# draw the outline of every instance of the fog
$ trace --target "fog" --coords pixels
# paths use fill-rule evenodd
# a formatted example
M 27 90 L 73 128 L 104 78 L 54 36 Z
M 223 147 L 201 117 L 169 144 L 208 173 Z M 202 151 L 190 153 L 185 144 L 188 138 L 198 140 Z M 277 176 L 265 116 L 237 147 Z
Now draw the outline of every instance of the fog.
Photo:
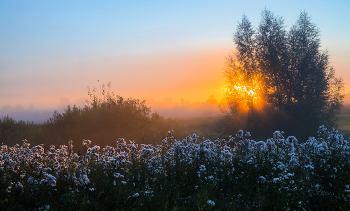
M 12 118 L 17 121 L 22 120 L 26 122 L 42 123 L 47 120 L 48 120 L 50 116 L 52 116 L 55 110 L 59 112 L 63 112 L 64 108 L 63 107 L 51 108 L 36 108 L 32 105 L 25 107 L 19 104 L 15 106 L 12 106 L 8 104 L 4 105 L 0 108 L 0 117 L 7 116 L 8 116 Z
M 180 118 L 206 117 L 211 117 L 220 115 L 220 103 L 215 99 L 212 94 L 207 101 L 203 102 L 198 102 L 190 103 L 182 99 L 181 99 L 180 103 L 174 103 L 171 98 L 166 98 L 161 101 L 156 101 L 152 99 L 145 99 L 147 106 L 151 107 L 153 112 L 157 112 L 165 117 Z
M 219 103 L 212 94 L 207 101 L 201 102 L 189 102 L 185 100 L 181 99 L 180 102 L 175 102 L 170 98 L 165 98 L 161 101 L 157 101 L 153 99 L 144 99 L 147 106 L 151 108 L 151 112 L 156 112 L 165 117 L 180 118 L 210 117 L 214 117 L 221 114 L 220 107 L 222 104 L 222 99 Z M 72 104 L 68 98 L 61 98 L 60 103 L 57 107 L 47 108 L 38 108 L 31 104 L 29 106 L 25 106 L 18 104 L 14 106 L 9 104 L 2 105 L 0 108 L 0 117 L 7 116 L 12 118 L 17 121 L 22 120 L 26 122 L 42 123 L 48 120 L 53 114 L 55 110 L 59 113 L 65 112 L 64 110 L 68 105 L 82 107 L 84 106 L 83 100 L 80 100 Z M 344 105 L 340 113 L 343 115 L 350 115 L 350 93 L 345 95 L 344 101 Z

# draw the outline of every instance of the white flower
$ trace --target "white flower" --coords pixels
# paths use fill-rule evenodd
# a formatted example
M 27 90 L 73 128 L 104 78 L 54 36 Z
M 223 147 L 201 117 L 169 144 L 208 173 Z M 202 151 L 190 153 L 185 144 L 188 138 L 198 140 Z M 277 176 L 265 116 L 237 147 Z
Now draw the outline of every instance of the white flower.
M 280 180 L 280 178 L 274 178 L 273 181 L 275 183 L 279 182 Z
M 152 194 L 153 192 L 154 191 L 150 191 L 148 190 L 143 193 L 148 194 Z
M 30 176 L 27 181 L 28 182 L 26 183 L 33 184 L 35 179 L 31 176 Z
M 201 165 L 200 168 L 201 173 L 202 172 L 207 170 L 206 169 L 205 165 Z
M 243 138 L 243 130 L 239 130 L 236 135 L 236 137 L 241 138 Z
M 138 197 L 139 195 L 139 193 L 136 193 L 132 196 L 134 197 Z
M 260 141 L 256 143 L 256 145 L 258 149 L 258 150 L 262 150 L 265 149 L 266 145 L 266 143 L 264 141 Z
M 262 183 L 264 183 L 266 180 L 266 178 L 262 176 L 259 177 Z
M 211 200 L 208 200 L 207 203 L 212 206 L 215 206 L 215 202 Z
M 88 184 L 89 182 L 90 184 L 90 181 L 86 174 L 80 176 L 79 184 L 80 186 L 84 186 Z
M 114 177 L 119 178 L 124 178 L 124 175 L 122 175 L 119 173 L 114 173 Z

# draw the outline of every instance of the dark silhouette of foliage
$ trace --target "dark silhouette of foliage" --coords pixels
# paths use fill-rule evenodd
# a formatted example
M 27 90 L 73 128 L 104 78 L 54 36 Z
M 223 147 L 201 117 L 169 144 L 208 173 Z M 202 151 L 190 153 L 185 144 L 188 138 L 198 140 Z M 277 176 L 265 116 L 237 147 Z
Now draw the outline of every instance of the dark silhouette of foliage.
M 227 84 L 226 95 L 229 106 L 225 113 L 226 119 L 230 117 L 244 125 L 231 128 L 235 130 L 242 128 L 250 131 L 254 134 L 265 136 L 269 134 L 274 130 L 283 130 L 289 134 L 293 133 L 303 139 L 307 138 L 306 135 L 310 135 L 310 131 L 316 131 L 318 126 L 323 125 L 333 128 L 336 124 L 336 114 L 340 111 L 343 101 L 343 81 L 335 76 L 334 68 L 329 65 L 329 52 L 320 50 L 320 33 L 315 24 L 311 22 L 310 16 L 305 12 L 301 12 L 296 23 L 287 31 L 282 17 L 276 16 L 270 11 L 265 9 L 262 13 L 261 20 L 256 31 L 246 16 L 242 18 L 233 37 L 237 51 L 229 55 L 225 75 Z M 247 108 L 242 112 L 242 104 Z M 235 131 L 227 131 L 232 134 Z
M 74 151 L 76 151 L 83 146 L 81 144 L 84 138 L 90 140 L 95 144 L 103 146 L 108 145 L 115 146 L 116 142 L 119 138 L 124 138 L 125 141 L 132 140 L 137 142 L 146 144 L 150 143 L 155 144 L 161 141 L 168 131 L 173 129 L 180 132 L 181 128 L 176 120 L 171 118 L 165 118 L 157 113 L 151 113 L 151 109 L 145 105 L 145 101 L 131 98 L 127 99 L 109 92 L 110 86 L 109 82 L 108 89 L 103 85 L 98 95 L 95 86 L 91 92 L 88 87 L 88 94 L 89 98 L 86 101 L 86 105 L 82 108 L 68 105 L 63 113 L 54 112 L 52 116 L 47 121 L 42 124 L 36 124 L 32 122 L 16 121 L 8 116 L 0 118 L 0 143 L 9 145 L 20 142 L 25 139 L 29 140 L 32 145 L 44 144 L 46 148 L 52 145 L 67 145 L 68 141 L 72 140 L 75 146 Z
M 39 138 L 40 140 L 38 141 L 42 140 L 43 133 L 42 132 L 42 128 L 40 124 L 36 124 L 33 122 L 16 121 L 13 118 L 6 116 L 0 118 L 0 143 L 6 145 L 14 143 L 21 143 L 22 140 L 27 139 Z
M 122 96 L 117 96 L 113 93 L 108 92 L 103 84 L 100 96 L 98 96 L 95 87 L 91 93 L 90 88 L 88 92 L 89 97 L 86 101 L 87 104 L 82 108 L 68 106 L 62 114 L 55 112 L 51 118 L 44 124 L 44 131 L 51 136 L 52 141 L 58 142 L 72 140 L 82 141 L 84 139 L 89 139 L 100 145 L 114 145 L 118 138 L 125 138 L 125 140 L 134 140 L 139 143 L 151 143 L 156 140 L 158 141 L 170 130 L 174 120 L 165 118 L 156 113 L 151 114 L 150 108 L 145 105 L 145 101 L 141 101 L 137 99 L 129 98 L 125 100 Z M 110 88 L 110 82 L 107 87 Z

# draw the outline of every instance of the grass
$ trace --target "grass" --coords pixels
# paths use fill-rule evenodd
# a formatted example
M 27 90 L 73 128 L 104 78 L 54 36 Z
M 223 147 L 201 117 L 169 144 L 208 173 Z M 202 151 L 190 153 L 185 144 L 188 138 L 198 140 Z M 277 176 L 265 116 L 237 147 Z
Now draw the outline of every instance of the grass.
M 181 139 L 186 138 L 187 135 L 188 137 L 188 134 L 196 134 L 200 137 L 205 137 L 211 139 L 221 138 L 222 134 L 214 130 L 218 121 L 220 120 L 220 116 L 212 117 L 204 117 L 184 118 L 177 118 L 176 120 L 181 127 L 181 134 L 177 134 L 177 131 L 175 131 L 177 138 Z
M 338 128 L 337 128 L 339 132 L 339 133 L 343 134 L 344 138 L 350 138 L 350 114 L 342 114 L 344 115 L 339 115 L 338 118 L 339 118 L 338 123 Z

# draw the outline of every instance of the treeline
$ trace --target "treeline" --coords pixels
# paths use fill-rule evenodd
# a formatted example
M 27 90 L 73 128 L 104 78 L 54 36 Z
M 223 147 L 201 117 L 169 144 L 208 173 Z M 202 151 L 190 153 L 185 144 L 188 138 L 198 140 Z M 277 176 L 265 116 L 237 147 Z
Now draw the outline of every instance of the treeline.
M 0 142 L 9 145 L 17 143 L 24 139 L 28 139 L 32 145 L 43 144 L 46 148 L 52 144 L 56 145 L 67 144 L 69 140 L 73 140 L 74 146 L 81 146 L 82 139 L 87 139 L 92 140 L 94 144 L 103 145 L 114 145 L 119 138 L 123 138 L 127 141 L 134 140 L 138 143 L 142 143 L 146 144 L 150 143 L 155 144 L 161 141 L 163 137 L 171 129 L 177 130 L 181 133 L 181 127 L 175 119 L 171 118 L 165 118 L 157 113 L 152 113 L 150 108 L 146 106 L 144 101 L 132 98 L 126 99 L 113 93 L 106 92 L 103 84 L 101 94 L 97 98 L 95 88 L 92 92 L 88 91 L 89 97 L 86 105 L 82 108 L 75 106 L 67 106 L 63 113 L 54 112 L 52 116 L 48 120 L 41 124 L 37 124 L 33 122 L 16 121 L 12 118 L 7 116 L 0 118 Z

